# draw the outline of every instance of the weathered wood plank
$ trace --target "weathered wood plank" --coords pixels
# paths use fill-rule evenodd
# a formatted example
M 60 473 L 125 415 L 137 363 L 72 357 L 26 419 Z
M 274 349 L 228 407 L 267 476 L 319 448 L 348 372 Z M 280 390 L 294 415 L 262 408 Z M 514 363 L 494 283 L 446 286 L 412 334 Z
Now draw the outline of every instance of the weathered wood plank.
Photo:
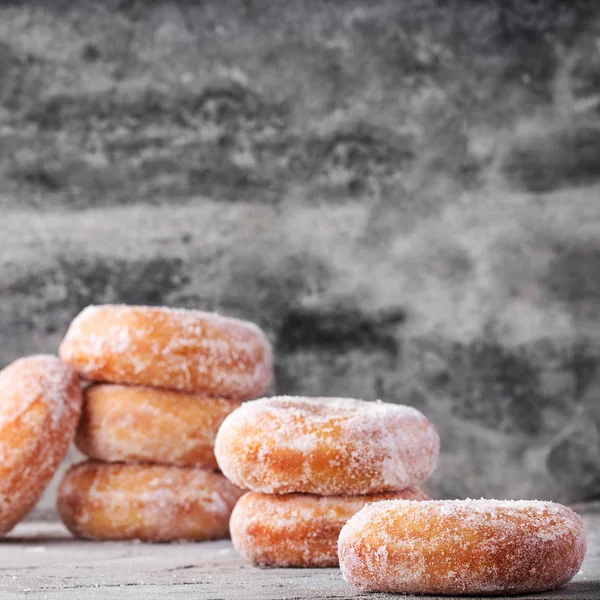
M 338 569 L 260 569 L 250 566 L 237 555 L 229 541 L 223 541 L 195 544 L 153 544 L 114 542 L 90 542 L 71 538 L 62 525 L 57 523 L 26 523 L 20 525 L 0 545 L 0 598 L 22 597 L 43 600 L 102 600 L 107 597 L 129 600 L 187 599 L 204 600 L 271 600 L 350 599 L 367 598 L 374 600 L 395 597 L 387 594 L 361 594 L 344 582 Z M 557 591 L 542 596 L 556 600 L 572 600 L 600 598 L 600 504 L 581 511 L 589 529 L 589 550 L 582 569 L 571 584 Z M 520 599 L 539 600 L 540 595 L 526 595 Z

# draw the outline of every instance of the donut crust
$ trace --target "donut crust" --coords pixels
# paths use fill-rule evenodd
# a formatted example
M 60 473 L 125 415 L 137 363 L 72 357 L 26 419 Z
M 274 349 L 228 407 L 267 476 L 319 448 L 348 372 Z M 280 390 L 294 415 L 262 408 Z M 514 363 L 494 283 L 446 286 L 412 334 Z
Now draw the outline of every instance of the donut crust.
M 335 398 L 309 398 L 279 396 L 245 403 L 225 419 L 217 435 L 215 452 L 220 469 L 237 486 L 258 492 L 280 494 L 301 492 L 322 495 L 360 495 L 384 493 L 418 485 L 434 470 L 439 451 L 439 439 L 436 429 L 424 415 L 412 407 L 387 403 Z
M 10 365 L 0 372 L 0 533 L 8 532 L 29 513 L 41 496 L 65 456 L 74 437 L 81 409 L 82 395 L 77 373 L 54 356 L 39 355 L 20 359 Z
M 144 541 L 166 542 L 179 540 L 200 541 L 225 538 L 229 536 L 228 521 L 235 503 L 243 493 L 220 474 L 210 470 L 149 465 L 108 464 L 92 461 L 87 461 L 72 466 L 65 475 L 59 488 L 57 508 L 62 521 L 73 534 L 79 537 L 100 540 L 125 540 L 138 539 Z
M 102 384 L 90 386 L 85 390 L 83 410 L 76 438 L 76 446 L 87 457 L 108 462 L 125 462 L 132 463 L 147 462 L 164 465 L 202 467 L 216 469 L 217 464 L 214 452 L 214 443 L 218 429 L 225 417 L 239 406 L 240 402 L 227 399 L 147 387 Z
M 257 397 L 267 389 L 272 380 L 273 360 L 271 347 L 264 333 L 252 323 L 205 312 L 154 307 L 115 305 L 89 306 L 73 320 L 60 347 L 61 358 L 88 379 L 99 382 L 149 386 L 189 392 L 196 392 L 245 400 Z
M 377 495 L 357 496 L 320 496 L 304 494 L 272 495 L 253 492 L 246 493 L 238 502 L 231 516 L 230 528 L 233 545 L 239 554 L 255 565 L 277 567 L 335 567 L 339 565 L 337 547 L 339 533 L 347 520 L 369 503 L 385 500 L 403 498 L 417 500 L 428 500 L 427 496 L 418 488 L 410 488 L 400 492 Z
M 362 590 L 413 594 L 492 595 L 542 592 L 562 586 L 576 574 L 582 564 L 586 548 L 585 530 L 581 518 L 568 508 L 551 502 L 482 500 L 413 502 L 402 499 L 370 505 L 360 511 L 343 527 L 339 540 L 339 556 L 342 573 L 346 580 Z

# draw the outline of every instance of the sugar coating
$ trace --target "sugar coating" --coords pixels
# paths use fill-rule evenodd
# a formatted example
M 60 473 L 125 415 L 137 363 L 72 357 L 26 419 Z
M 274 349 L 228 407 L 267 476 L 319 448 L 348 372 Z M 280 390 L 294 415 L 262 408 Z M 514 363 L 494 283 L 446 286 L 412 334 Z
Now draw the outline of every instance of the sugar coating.
M 278 396 L 245 403 L 224 420 L 216 439 L 215 452 L 220 469 L 232 481 L 240 486 L 257 492 L 281 494 L 298 492 L 325 495 L 358 495 L 400 490 L 421 483 L 434 471 L 439 451 L 439 437 L 435 428 L 423 414 L 411 407 L 387 403 L 341 398 L 313 398 Z
M 550 502 L 482 500 L 467 500 L 415 502 L 408 500 L 391 500 L 367 506 L 350 519 L 341 532 L 338 545 L 340 566 L 345 579 L 361 590 L 423 594 L 487 594 L 540 592 L 558 587 L 568 582 L 577 572 L 582 564 L 586 549 L 585 529 L 581 518 L 567 507 Z
M 62 363 L 57 357 L 46 355 L 25 357 L 13 363 L 0 372 L 0 533 L 6 533 L 29 512 L 38 500 L 65 456 L 74 437 L 81 409 L 82 397 L 79 379 L 75 371 Z
M 60 357 L 88 379 L 119 384 L 145 385 L 183 391 L 222 395 L 242 400 L 254 398 L 264 392 L 272 381 L 273 359 L 271 346 L 262 330 L 252 323 L 211 313 L 170 308 L 116 305 L 87 307 L 74 319 L 60 347 Z
M 65 525 L 76 535 L 92 539 L 136 539 L 154 541 L 193 540 L 198 541 L 228 537 L 228 522 L 233 507 L 243 492 L 228 481 L 220 474 L 208 469 L 171 467 L 151 465 L 106 464 L 93 461 L 88 461 L 72 466 L 61 482 L 58 499 L 58 511 Z
M 214 451 L 214 442 L 219 426 L 227 415 L 241 404 L 237 401 L 196 394 L 139 386 L 127 386 L 107 384 L 89 386 L 85 392 L 85 401 L 76 439 L 77 448 L 88 457 L 110 462 L 143 462 L 179 466 L 217 467 Z
M 338 567 L 337 541 L 342 527 L 348 519 L 369 503 L 398 498 L 426 500 L 427 496 L 419 488 L 409 488 L 403 491 L 377 495 L 355 496 L 321 496 L 306 494 L 273 495 L 249 492 L 242 497 L 233 511 L 230 522 L 231 537 L 234 547 L 243 557 L 257 565 L 284 567 Z

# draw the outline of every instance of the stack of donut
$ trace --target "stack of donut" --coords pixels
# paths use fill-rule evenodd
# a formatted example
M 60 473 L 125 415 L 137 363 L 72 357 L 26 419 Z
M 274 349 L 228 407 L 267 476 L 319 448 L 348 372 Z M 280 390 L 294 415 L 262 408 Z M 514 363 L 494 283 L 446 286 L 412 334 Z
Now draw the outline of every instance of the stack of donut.
M 270 384 L 272 377 L 272 351 L 264 333 L 252 323 L 203 312 L 151 307 L 106 305 L 86 308 L 72 323 L 60 348 L 61 359 L 91 383 L 84 391 L 83 412 L 75 440 L 78 448 L 89 459 L 70 468 L 59 486 L 58 512 L 68 528 L 78 536 L 94 539 L 137 539 L 150 541 L 205 540 L 227 537 L 230 514 L 242 491 L 218 472 L 214 451 L 216 433 L 223 419 L 243 402 L 261 395 Z
M 392 499 L 427 500 L 427 496 L 417 487 L 430 475 L 435 467 L 439 450 L 439 437 L 432 423 L 416 409 L 406 406 L 349 399 L 285 397 L 273 397 L 248 402 L 226 417 L 217 435 L 215 453 L 222 472 L 237 486 L 250 490 L 238 502 L 231 516 L 230 529 L 234 547 L 245 558 L 257 565 L 287 567 L 329 567 L 338 565 L 338 537 L 345 522 L 367 504 Z

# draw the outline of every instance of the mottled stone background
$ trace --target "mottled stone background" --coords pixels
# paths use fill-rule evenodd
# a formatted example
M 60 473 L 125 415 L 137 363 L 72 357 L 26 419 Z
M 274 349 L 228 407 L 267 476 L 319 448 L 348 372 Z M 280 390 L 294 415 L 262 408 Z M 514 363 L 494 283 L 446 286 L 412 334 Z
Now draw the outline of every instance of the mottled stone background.
M 600 498 L 600 4 L 569 0 L 237 1 L 31 1 L 0 3 L 0 365 L 30 352 L 55 351 L 70 319 L 89 303 L 126 302 L 212 309 L 254 320 L 266 329 L 277 351 L 277 392 L 342 395 L 409 403 L 423 410 L 440 428 L 444 452 L 430 488 L 438 496 L 539 497 L 567 501 Z M 52 492 L 39 510 L 50 510 Z

